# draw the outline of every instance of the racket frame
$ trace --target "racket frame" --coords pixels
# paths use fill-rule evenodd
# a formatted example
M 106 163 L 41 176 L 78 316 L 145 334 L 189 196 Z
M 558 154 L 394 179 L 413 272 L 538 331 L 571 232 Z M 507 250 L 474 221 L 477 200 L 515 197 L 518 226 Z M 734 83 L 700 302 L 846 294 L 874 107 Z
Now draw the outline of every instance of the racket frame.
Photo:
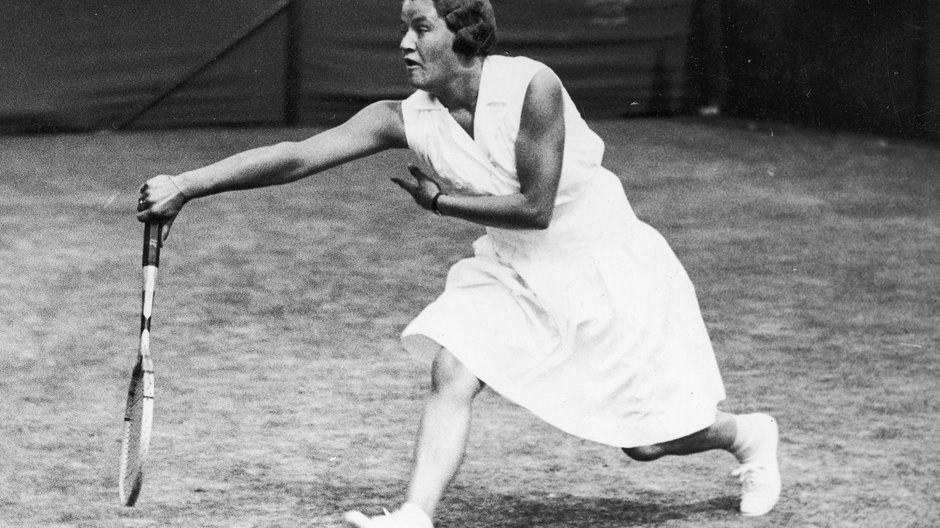
M 139 348 L 136 362 L 132 372 L 124 419 L 118 486 L 121 503 L 126 506 L 134 506 L 142 488 L 144 468 L 149 452 L 152 427 L 155 389 L 155 379 L 150 347 L 151 320 L 162 236 L 162 224 L 147 222 L 144 227 L 144 234 L 142 264 L 142 294 Z M 135 425 L 135 413 L 139 413 L 140 418 L 138 439 L 136 446 L 131 443 Z

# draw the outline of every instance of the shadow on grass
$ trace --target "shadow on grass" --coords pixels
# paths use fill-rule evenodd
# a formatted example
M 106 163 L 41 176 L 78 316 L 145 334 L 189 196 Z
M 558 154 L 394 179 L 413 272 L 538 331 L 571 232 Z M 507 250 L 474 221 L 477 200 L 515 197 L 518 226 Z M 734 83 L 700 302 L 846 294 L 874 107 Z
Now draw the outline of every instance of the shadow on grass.
M 731 495 L 690 502 L 684 501 L 681 493 L 634 490 L 624 493 L 625 498 L 588 497 L 554 493 L 526 493 L 522 490 L 516 495 L 494 493 L 482 488 L 458 485 L 448 491 L 437 512 L 435 526 L 447 528 L 484 526 L 490 528 L 525 528 L 557 526 L 603 528 L 661 525 L 674 521 L 698 522 L 720 519 L 736 519 L 739 497 Z M 366 502 L 375 504 L 376 499 L 383 501 L 385 506 L 397 504 L 388 488 L 331 485 L 317 489 L 303 498 L 306 503 L 346 503 L 352 497 L 371 498 Z M 382 506 L 361 505 L 359 509 L 370 515 L 380 514 Z
M 662 525 L 670 521 L 690 521 L 729 516 L 736 513 L 738 497 L 733 496 L 720 497 L 702 501 L 685 503 L 677 501 L 674 494 L 648 492 L 639 494 L 631 492 L 630 497 L 621 499 L 573 496 L 566 494 L 516 496 L 502 495 L 487 495 L 485 491 L 471 492 L 459 489 L 460 500 L 445 500 L 440 517 L 440 526 L 482 526 L 508 528 L 523 528 L 557 526 L 574 527 L 579 526 L 596 528 Z
M 539 526 L 568 526 L 615 527 L 661 525 L 669 521 L 689 521 L 703 517 L 710 518 L 716 513 L 734 513 L 737 498 L 731 496 L 684 504 L 664 502 L 661 497 L 651 500 L 591 498 L 587 497 L 562 496 L 538 500 L 503 497 L 504 508 L 489 512 L 479 512 L 471 525 L 501 526 L 516 528 Z

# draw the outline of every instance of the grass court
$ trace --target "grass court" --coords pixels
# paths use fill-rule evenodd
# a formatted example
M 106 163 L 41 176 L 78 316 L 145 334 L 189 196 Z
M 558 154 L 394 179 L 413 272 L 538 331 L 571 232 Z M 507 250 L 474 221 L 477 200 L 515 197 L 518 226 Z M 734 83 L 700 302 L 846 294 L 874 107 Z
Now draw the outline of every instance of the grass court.
M 388 179 L 414 158 L 406 151 L 381 154 L 284 187 L 221 195 L 187 204 L 163 249 L 154 310 L 152 346 L 157 375 L 154 433 L 144 487 L 136 508 L 119 506 L 116 485 L 124 400 L 139 337 L 141 226 L 134 217 L 137 188 L 149 176 L 191 169 L 247 148 L 313 134 L 308 127 L 0 136 L 0 527 L 339 527 L 342 512 L 356 508 L 374 514 L 402 500 L 428 373 L 397 344 L 402 327 L 441 291 L 448 266 L 467 254 L 482 228 L 425 213 Z M 731 120 L 680 118 L 591 122 L 607 143 L 606 165 L 620 176 L 638 216 L 665 235 L 693 278 L 730 397 L 722 407 L 732 412 L 767 411 L 780 420 L 783 497 L 774 512 L 755 520 L 738 516 L 734 458 L 722 452 L 641 464 L 610 448 L 567 436 L 488 391 L 477 400 L 467 459 L 439 512 L 437 527 L 541 528 L 718 527 L 921 527 L 940 524 L 940 392 L 940 149 L 930 144 Z

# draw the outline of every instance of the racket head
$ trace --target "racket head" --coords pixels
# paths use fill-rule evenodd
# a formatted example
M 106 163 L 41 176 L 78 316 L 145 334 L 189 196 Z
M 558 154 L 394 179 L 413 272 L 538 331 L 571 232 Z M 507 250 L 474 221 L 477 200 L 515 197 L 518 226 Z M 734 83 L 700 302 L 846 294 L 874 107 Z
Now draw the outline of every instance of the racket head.
M 133 506 L 136 502 L 143 484 L 143 470 L 149 450 L 153 417 L 154 376 L 152 362 L 149 356 L 138 356 L 138 359 L 132 372 L 125 413 L 119 473 L 119 492 L 122 505 Z

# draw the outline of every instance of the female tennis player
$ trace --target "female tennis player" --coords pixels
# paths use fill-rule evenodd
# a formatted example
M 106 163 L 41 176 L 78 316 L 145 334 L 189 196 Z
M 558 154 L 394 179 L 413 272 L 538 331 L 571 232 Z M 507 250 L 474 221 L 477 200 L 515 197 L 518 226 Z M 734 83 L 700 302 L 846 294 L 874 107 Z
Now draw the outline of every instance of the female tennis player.
M 473 243 L 474 255 L 452 266 L 442 295 L 422 311 L 402 333 L 405 348 L 430 360 L 432 385 L 423 415 L 409 488 L 404 504 L 392 513 L 372 518 L 356 511 L 346 514 L 347 523 L 358 528 L 429 528 L 443 492 L 458 470 L 469 430 L 472 401 L 485 385 L 565 432 L 622 449 L 631 458 L 643 461 L 716 449 L 729 451 L 741 464 L 735 471 L 743 483 L 740 510 L 745 515 L 763 515 L 772 509 L 780 495 L 776 420 L 765 414 L 731 415 L 716 408 L 726 395 L 694 289 L 684 269 L 661 235 L 634 215 L 618 177 L 601 166 L 604 142 L 587 127 L 556 75 L 543 64 L 527 58 L 491 55 L 497 37 L 493 10 L 488 0 L 403 0 L 400 50 L 414 94 L 404 100 L 372 103 L 342 125 L 300 142 L 287 142 L 250 150 L 188 173 L 155 176 L 141 187 L 138 219 L 172 222 L 187 201 L 230 190 L 285 184 L 388 148 L 410 148 L 433 169 L 434 178 L 411 166 L 411 177 L 393 179 L 423 209 L 486 226 L 486 234 Z

